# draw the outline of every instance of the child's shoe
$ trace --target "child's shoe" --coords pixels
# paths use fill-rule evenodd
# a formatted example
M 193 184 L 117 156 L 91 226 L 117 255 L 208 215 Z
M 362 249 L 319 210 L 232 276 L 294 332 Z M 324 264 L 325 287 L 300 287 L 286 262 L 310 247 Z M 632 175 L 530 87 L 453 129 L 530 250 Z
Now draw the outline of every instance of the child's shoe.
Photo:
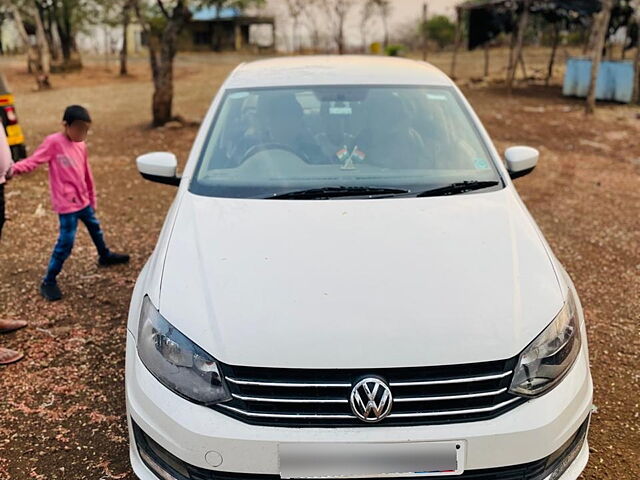
M 98 264 L 101 266 L 107 266 L 128 263 L 131 257 L 127 254 L 123 254 L 111 252 L 105 256 L 99 257 Z
M 58 283 L 45 283 L 43 282 L 40 286 L 40 293 L 46 300 L 51 301 L 57 301 L 62 299 L 62 293 L 57 284 Z

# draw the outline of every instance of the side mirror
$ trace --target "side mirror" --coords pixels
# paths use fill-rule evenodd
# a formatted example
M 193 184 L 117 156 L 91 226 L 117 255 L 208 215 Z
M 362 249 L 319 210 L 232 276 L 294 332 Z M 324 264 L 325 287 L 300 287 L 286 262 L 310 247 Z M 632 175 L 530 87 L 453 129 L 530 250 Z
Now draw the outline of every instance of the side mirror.
M 151 152 L 137 157 L 136 162 L 138 170 L 143 178 L 151 181 L 169 185 L 178 186 L 182 178 L 177 175 L 177 158 L 173 153 L 165 152 Z
M 539 158 L 539 150 L 525 146 L 513 146 L 515 147 L 510 147 L 505 150 L 505 156 L 507 169 L 512 179 L 518 178 L 528 174 L 535 168 Z

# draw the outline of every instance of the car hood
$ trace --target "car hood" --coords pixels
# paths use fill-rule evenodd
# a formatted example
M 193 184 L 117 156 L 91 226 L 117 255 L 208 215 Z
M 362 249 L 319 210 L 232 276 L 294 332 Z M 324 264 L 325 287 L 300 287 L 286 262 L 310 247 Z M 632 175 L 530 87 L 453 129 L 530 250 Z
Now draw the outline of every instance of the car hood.
M 161 284 L 160 312 L 182 332 L 222 362 L 237 365 L 310 368 L 360 368 L 441 365 L 505 359 L 516 355 L 546 327 L 563 306 L 563 295 L 543 239 L 510 186 L 500 191 L 443 197 L 364 200 L 333 200 L 323 201 L 223 199 L 184 194 L 168 246 Z

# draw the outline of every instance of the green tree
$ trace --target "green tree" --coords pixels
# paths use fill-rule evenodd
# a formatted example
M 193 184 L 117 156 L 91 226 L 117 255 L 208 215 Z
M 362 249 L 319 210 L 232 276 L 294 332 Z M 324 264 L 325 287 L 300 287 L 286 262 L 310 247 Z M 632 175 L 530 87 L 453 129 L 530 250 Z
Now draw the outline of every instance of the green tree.
M 447 16 L 441 15 L 436 15 L 427 20 L 422 28 L 425 28 L 429 39 L 435 41 L 440 49 L 442 49 L 446 46 L 452 44 L 455 38 L 455 25 Z

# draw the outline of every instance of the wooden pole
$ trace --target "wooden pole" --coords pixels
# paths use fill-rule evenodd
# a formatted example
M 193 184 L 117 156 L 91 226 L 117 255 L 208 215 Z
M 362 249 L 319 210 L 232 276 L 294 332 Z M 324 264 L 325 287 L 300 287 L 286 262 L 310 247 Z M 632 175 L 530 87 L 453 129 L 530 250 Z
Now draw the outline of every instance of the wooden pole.
M 488 40 L 484 45 L 484 78 L 488 78 L 490 69 L 489 63 L 490 59 L 490 45 L 489 47 L 490 42 Z
M 598 15 L 596 26 L 597 31 L 594 35 L 594 45 L 591 57 L 592 62 L 591 69 L 590 82 L 586 101 L 585 110 L 585 114 L 593 114 L 595 110 L 596 98 L 596 84 L 604 47 L 607 36 L 609 22 L 613 5 L 613 0 L 603 0 L 601 10 Z
M 428 31 L 427 27 L 428 13 L 428 7 L 427 2 L 424 1 L 422 11 L 422 57 L 423 61 L 427 61 L 428 49 Z
M 547 76 L 545 81 L 545 85 L 548 86 L 553 75 L 553 70 L 557 48 L 558 46 L 560 35 L 560 29 L 557 22 L 554 25 L 554 35 L 551 55 L 549 60 Z
M 455 40 L 454 48 L 451 65 L 450 73 L 450 77 L 455 80 L 455 73 L 457 61 L 457 56 L 458 52 L 462 39 L 462 13 L 460 8 L 456 6 L 456 15 L 457 19 L 456 23 Z
M 640 99 L 640 16 L 637 20 L 638 29 L 638 33 L 636 45 L 636 54 L 634 60 L 634 79 L 632 103 L 638 103 Z
M 529 10 L 532 0 L 524 0 L 523 5 L 523 10 L 519 20 L 516 41 L 513 56 L 514 60 L 508 73 L 507 84 L 507 88 L 508 92 L 511 92 L 517 68 L 517 65 L 522 55 L 522 50 L 525 32 L 529 16 Z

